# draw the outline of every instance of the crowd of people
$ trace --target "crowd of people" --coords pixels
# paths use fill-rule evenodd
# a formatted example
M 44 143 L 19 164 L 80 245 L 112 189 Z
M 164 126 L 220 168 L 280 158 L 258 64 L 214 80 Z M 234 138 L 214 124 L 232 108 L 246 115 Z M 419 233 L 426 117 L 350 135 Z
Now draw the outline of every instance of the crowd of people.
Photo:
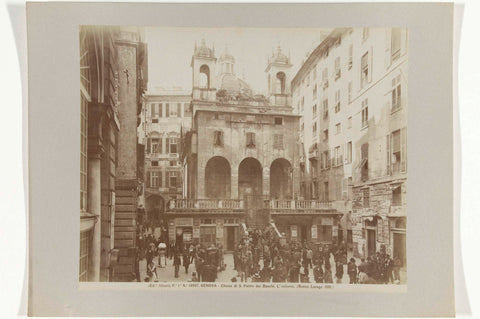
M 143 281 L 158 281 L 158 268 L 166 268 L 169 260 L 174 267 L 174 278 L 178 278 L 182 267 L 187 275 L 191 264 L 195 268 L 189 281 L 196 282 L 196 281 L 213 282 L 217 279 L 217 275 L 219 271 L 223 271 L 226 267 L 224 260 L 224 252 L 221 244 L 213 244 L 208 246 L 196 242 L 190 243 L 169 242 L 166 234 L 166 230 L 162 230 L 160 235 L 156 237 L 153 232 L 153 228 L 147 223 L 144 225 L 140 225 L 137 230 L 137 259 L 136 280 L 141 281 L 140 275 L 139 262 L 144 259 L 146 260 L 146 276 Z
M 344 283 L 345 272 L 348 278 L 347 282 L 351 284 L 379 284 L 400 283 L 400 269 L 402 265 L 399 259 L 392 259 L 385 251 L 384 246 L 373 256 L 361 260 L 358 265 L 355 258 L 347 259 L 347 248 L 343 242 L 337 245 L 316 244 L 309 242 L 289 242 L 280 238 L 272 227 L 268 226 L 264 230 L 254 229 L 245 234 L 237 245 L 233 255 L 233 267 L 237 274 L 230 281 L 253 282 L 283 282 L 306 283 L 312 281 L 318 283 Z M 158 268 L 165 268 L 170 261 L 174 268 L 174 277 L 178 279 L 182 266 L 187 275 L 192 264 L 194 268 L 190 281 L 215 282 L 219 272 L 225 270 L 224 251 L 221 244 L 212 244 L 207 246 L 196 241 L 192 243 L 172 243 L 167 240 L 166 231 L 162 231 L 160 236 L 156 238 L 146 225 L 141 225 L 137 239 L 138 253 L 138 260 L 146 259 L 146 275 L 145 281 L 158 281 Z M 136 279 L 140 281 L 140 274 L 137 262 Z
M 313 281 L 317 283 L 343 283 L 345 270 L 348 277 L 348 284 L 384 284 L 400 282 L 400 270 L 401 264 L 399 259 L 394 260 L 385 252 L 385 246 L 374 256 L 364 259 L 363 258 L 358 266 L 354 257 L 347 261 L 347 248 L 343 242 L 338 245 L 321 245 L 308 242 L 282 242 L 270 226 L 262 230 L 254 230 L 241 240 L 234 253 L 234 267 L 238 274 L 232 281 L 275 282 L 295 282 L 308 283 L 313 276 Z

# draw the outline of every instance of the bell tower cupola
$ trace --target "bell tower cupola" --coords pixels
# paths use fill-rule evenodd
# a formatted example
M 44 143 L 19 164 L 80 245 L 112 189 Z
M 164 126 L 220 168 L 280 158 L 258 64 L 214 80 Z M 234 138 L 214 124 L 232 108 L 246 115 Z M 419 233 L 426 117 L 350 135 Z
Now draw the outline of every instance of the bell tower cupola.
M 268 57 L 268 64 L 265 71 L 267 75 L 267 96 L 270 105 L 283 106 L 291 106 L 291 71 L 292 63 L 291 65 L 290 55 L 285 55 L 279 45 L 277 48 L 276 52 L 272 52 L 272 55 Z
M 194 53 L 192 57 L 191 65 L 193 74 L 192 79 L 192 99 L 199 101 L 216 101 L 216 85 L 215 76 L 216 72 L 215 68 L 216 66 L 215 49 L 212 44 L 212 48 L 208 47 L 204 39 L 203 38 L 199 47 L 195 42 Z

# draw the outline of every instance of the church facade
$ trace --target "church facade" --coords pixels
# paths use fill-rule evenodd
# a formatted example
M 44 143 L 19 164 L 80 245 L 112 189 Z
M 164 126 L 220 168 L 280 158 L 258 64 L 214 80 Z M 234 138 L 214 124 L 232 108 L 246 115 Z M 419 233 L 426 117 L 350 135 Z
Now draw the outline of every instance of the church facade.
M 300 165 L 303 155 L 300 137 L 300 116 L 293 113 L 290 88 L 292 65 L 288 56 L 283 53 L 280 47 L 269 57 L 266 69 L 267 96 L 255 95 L 247 83 L 234 75 L 235 59 L 226 49 L 217 60 L 213 48 L 208 47 L 203 40 L 200 46 L 196 46 L 191 60 L 192 74 L 192 129 L 184 134 L 182 151 L 184 199 L 170 200 L 166 213 L 168 219 L 169 239 L 181 244 L 188 242 L 199 242 L 206 245 L 221 244 L 228 250 L 233 250 L 235 245 L 248 229 L 273 227 L 278 235 L 291 240 L 312 241 L 311 224 L 316 223 L 320 214 L 336 222 L 335 213 L 326 203 L 307 202 L 300 197 Z

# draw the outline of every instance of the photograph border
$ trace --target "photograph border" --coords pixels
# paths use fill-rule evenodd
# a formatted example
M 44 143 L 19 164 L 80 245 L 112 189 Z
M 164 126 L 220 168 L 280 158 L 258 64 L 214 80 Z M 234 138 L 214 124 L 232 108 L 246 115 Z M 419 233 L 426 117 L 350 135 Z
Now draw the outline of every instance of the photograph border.
M 86 316 L 97 315 L 124 316 L 235 315 L 398 316 L 454 316 L 453 266 L 453 115 L 452 84 L 453 36 L 453 4 L 433 4 L 160 4 L 104 3 L 27 3 L 29 63 L 29 133 L 30 213 L 29 314 Z M 79 131 L 80 117 L 78 105 L 78 27 L 85 24 L 96 25 L 184 26 L 195 27 L 269 27 L 400 26 L 409 28 L 409 62 L 408 161 L 407 229 L 408 291 L 402 294 L 385 294 L 372 292 L 296 291 L 289 292 L 239 291 L 228 294 L 223 291 L 169 291 L 168 295 L 162 290 L 132 291 L 128 289 L 78 289 L 78 199 Z M 191 307 L 183 306 L 186 299 Z M 330 307 L 341 303 L 343 307 Z M 211 306 L 212 297 L 217 301 Z

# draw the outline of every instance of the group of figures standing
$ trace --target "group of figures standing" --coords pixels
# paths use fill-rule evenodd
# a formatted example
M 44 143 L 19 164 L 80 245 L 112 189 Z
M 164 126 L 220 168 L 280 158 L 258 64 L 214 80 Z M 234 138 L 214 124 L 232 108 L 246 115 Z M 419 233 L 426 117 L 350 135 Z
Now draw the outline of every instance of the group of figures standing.
M 234 254 L 234 267 L 237 271 L 240 281 L 245 282 L 249 279 L 253 282 L 281 282 L 308 283 L 311 279 L 310 272 L 312 272 L 314 283 L 344 283 L 343 278 L 346 272 L 349 284 L 379 284 L 400 283 L 400 272 L 401 264 L 400 259 L 393 260 L 385 251 L 385 247 L 366 260 L 362 258 L 358 266 L 356 259 L 351 257 L 347 263 L 347 248 L 343 242 L 338 245 L 321 245 L 308 242 L 301 243 L 297 242 L 283 242 L 277 237 L 272 229 L 267 228 L 263 231 L 255 230 L 241 240 Z M 232 281 L 237 281 L 237 278 L 232 278 Z
M 321 283 L 378 284 L 400 284 L 400 269 L 402 265 L 400 259 L 392 259 L 385 251 L 384 245 L 375 255 L 366 258 L 362 258 L 359 262 L 354 258 L 347 259 L 347 248 L 344 241 L 337 245 L 317 244 L 309 242 L 288 242 L 278 236 L 272 227 L 267 227 L 263 230 L 257 229 L 251 230 L 245 234 L 237 245 L 233 254 L 233 268 L 237 275 L 231 278 L 231 282 L 277 282 L 306 283 L 310 282 Z M 139 238 L 137 238 L 138 246 L 136 277 L 137 281 L 141 281 L 138 261 L 146 259 L 146 276 L 143 281 L 159 281 L 157 268 L 166 268 L 169 259 L 174 267 L 173 278 L 179 278 L 180 268 L 184 268 L 187 275 L 192 264 L 194 268 L 188 281 L 195 282 L 216 282 L 219 273 L 232 265 L 227 265 L 224 260 L 224 251 L 221 244 L 207 246 L 198 242 L 179 245 L 172 243 L 167 244 L 164 236 L 155 237 L 147 228 L 141 226 Z M 344 280 L 346 274 L 348 279 Z

